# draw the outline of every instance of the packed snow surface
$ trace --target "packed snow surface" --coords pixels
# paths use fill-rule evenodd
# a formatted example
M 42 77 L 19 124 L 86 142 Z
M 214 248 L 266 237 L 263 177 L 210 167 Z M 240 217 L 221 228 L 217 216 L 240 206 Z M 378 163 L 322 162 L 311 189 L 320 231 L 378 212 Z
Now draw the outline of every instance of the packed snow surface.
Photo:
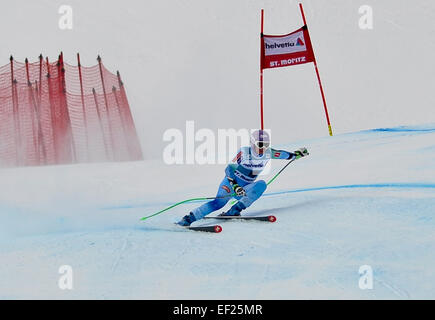
M 214 195 L 223 174 L 224 166 L 166 165 L 161 161 L 153 161 L 0 169 L 0 299 L 79 299 L 300 299 L 304 298 L 349 299 L 435 299 L 435 125 L 368 130 L 318 139 L 293 142 L 278 147 L 289 150 L 304 146 L 310 150 L 310 157 L 293 162 L 269 187 L 265 195 L 246 211 L 246 215 L 273 214 L 279 220 L 275 223 L 232 221 L 221 222 L 223 233 L 215 234 L 188 231 L 174 225 L 175 221 L 201 203 L 183 204 L 144 222 L 139 219 L 184 199 Z M 71 265 L 73 272 L 73 290 L 61 290 L 58 285 L 62 265 Z M 359 268 L 364 265 L 373 267 L 373 290 L 361 290 Z M 284 161 L 274 160 L 269 178 L 284 165 Z M 195 224 L 211 224 L 213 219 Z

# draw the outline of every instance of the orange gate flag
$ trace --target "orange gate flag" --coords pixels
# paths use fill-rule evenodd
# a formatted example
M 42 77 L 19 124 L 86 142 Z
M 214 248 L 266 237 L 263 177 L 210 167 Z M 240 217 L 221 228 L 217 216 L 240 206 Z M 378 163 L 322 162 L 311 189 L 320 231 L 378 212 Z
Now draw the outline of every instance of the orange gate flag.
M 266 35 L 263 33 L 264 19 L 264 9 L 261 10 L 261 31 L 260 76 L 260 102 L 261 128 L 263 129 L 264 125 L 263 114 L 263 69 L 285 67 L 313 62 L 315 69 L 323 103 L 330 137 L 333 135 L 322 84 L 307 26 L 302 4 L 299 5 L 304 25 L 299 29 L 286 35 Z
M 313 51 L 307 27 L 306 25 L 301 28 L 291 33 L 284 35 L 263 35 L 262 38 L 262 64 L 261 62 L 262 69 L 284 67 L 301 64 L 312 62 L 315 60 Z

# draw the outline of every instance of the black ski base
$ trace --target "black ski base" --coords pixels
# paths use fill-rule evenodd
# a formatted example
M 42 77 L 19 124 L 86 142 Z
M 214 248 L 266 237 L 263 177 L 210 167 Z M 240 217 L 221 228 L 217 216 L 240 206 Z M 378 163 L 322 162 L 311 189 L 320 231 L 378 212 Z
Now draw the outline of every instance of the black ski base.
M 219 233 L 222 232 L 222 227 L 218 225 L 214 225 L 210 226 L 191 226 L 183 227 L 189 230 L 203 232 L 215 233 Z
M 237 216 L 225 216 L 219 215 L 217 216 L 207 216 L 203 218 L 206 219 L 212 219 L 231 220 L 248 220 L 261 221 L 272 222 L 276 222 L 276 217 L 272 215 L 264 216 L 241 216 L 243 215 Z

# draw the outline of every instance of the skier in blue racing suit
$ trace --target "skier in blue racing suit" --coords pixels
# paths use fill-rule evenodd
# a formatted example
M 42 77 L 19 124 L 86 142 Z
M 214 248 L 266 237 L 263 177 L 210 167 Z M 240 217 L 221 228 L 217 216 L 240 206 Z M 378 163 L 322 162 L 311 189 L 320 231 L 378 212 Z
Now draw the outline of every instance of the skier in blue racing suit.
M 297 159 L 309 155 L 307 148 L 301 148 L 293 152 L 289 152 L 270 148 L 270 138 L 268 133 L 263 130 L 255 130 L 251 136 L 251 146 L 241 148 L 232 162 L 225 169 L 226 176 L 222 181 L 220 185 L 215 199 L 198 207 L 180 220 L 178 224 L 182 226 L 188 226 L 195 221 L 202 219 L 205 216 L 224 207 L 228 201 L 233 197 L 229 196 L 234 193 L 235 197 L 238 201 L 226 212 L 221 215 L 235 216 L 239 216 L 241 211 L 248 207 L 259 198 L 265 192 L 267 185 L 264 180 L 255 181 L 267 164 L 270 159 L 283 159 L 288 160 Z

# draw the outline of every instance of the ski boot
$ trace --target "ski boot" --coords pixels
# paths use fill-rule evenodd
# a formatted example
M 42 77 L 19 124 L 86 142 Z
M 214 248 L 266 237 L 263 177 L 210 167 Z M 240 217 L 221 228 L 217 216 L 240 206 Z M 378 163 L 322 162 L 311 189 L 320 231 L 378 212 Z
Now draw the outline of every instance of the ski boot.
M 195 216 L 191 211 L 190 214 L 184 216 L 177 224 L 181 226 L 189 226 L 194 222 L 197 220 Z
M 245 209 L 246 209 L 246 207 L 243 203 L 239 202 L 238 202 L 234 205 L 226 212 L 221 213 L 219 216 L 240 216 L 240 212 Z

